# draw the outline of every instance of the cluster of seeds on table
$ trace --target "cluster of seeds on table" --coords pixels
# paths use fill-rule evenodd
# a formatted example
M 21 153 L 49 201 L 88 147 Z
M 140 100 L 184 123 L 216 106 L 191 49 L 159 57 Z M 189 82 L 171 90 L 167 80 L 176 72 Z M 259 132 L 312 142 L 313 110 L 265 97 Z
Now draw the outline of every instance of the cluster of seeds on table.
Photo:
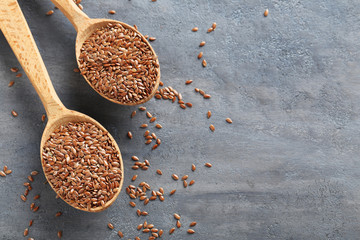
M 27 201 L 29 198 L 29 194 L 33 189 L 31 185 L 31 183 L 33 183 L 35 179 L 34 178 L 37 174 L 38 176 L 38 171 L 34 170 L 27 176 L 27 180 L 23 185 L 25 186 L 25 190 L 23 194 L 19 196 L 21 197 L 20 198 L 23 202 L 27 202 Z M 40 206 L 35 204 L 36 200 L 38 200 L 40 197 L 39 193 L 33 196 L 33 202 L 30 203 L 30 209 L 32 212 L 36 212 L 39 210 Z M 34 222 L 34 221 L 32 218 L 29 222 L 28 227 L 25 228 L 23 232 L 23 236 L 25 237 L 29 235 L 30 229 L 32 226 Z M 33 240 L 34 239 L 30 237 L 29 240 Z
M 79 68 L 82 74 L 97 92 L 115 101 L 122 103 L 129 103 L 133 104 L 142 101 L 146 101 L 152 94 L 160 73 L 158 59 L 147 42 L 142 39 L 141 35 L 135 31 L 120 24 L 113 22 L 95 31 L 83 44 L 79 58 Z
M 0 175 L 1 177 L 5 177 L 13 172 L 11 171 L 13 170 L 7 169 L 9 168 L 5 165 L 3 168 L 3 170 L 0 170 Z
M 42 152 L 42 158 L 45 171 L 48 180 L 59 196 L 69 204 L 77 208 L 90 210 L 90 209 L 103 206 L 114 197 L 119 190 L 120 182 L 122 178 L 122 168 L 120 161 L 120 155 L 109 136 L 108 132 L 103 131 L 91 123 L 83 122 L 74 123 L 70 122 L 54 130 L 44 145 Z

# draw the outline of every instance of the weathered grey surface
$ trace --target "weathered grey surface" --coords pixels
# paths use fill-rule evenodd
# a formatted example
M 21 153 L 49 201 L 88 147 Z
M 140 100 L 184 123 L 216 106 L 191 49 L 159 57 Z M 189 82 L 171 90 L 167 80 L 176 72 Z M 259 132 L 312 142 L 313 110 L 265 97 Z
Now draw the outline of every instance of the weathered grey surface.
M 42 173 L 37 176 L 27 202 L 23 203 L 19 197 L 24 190 L 23 183 L 31 170 L 41 170 L 39 155 L 39 142 L 45 125 L 40 120 L 44 110 L 27 77 L 17 78 L 8 68 L 19 65 L 4 38 L 0 35 L 0 167 L 6 165 L 14 171 L 10 176 L 0 179 L 0 239 L 22 239 L 22 233 L 31 218 L 35 220 L 29 235 L 37 239 L 56 239 L 57 230 L 64 230 L 63 239 L 119 239 L 115 232 L 121 228 L 126 238 L 146 237 L 134 228 L 145 219 L 166 231 L 165 239 L 360 239 L 360 164 L 359 160 L 360 130 L 360 30 L 359 1 L 322 0 L 318 1 L 202 0 L 159 0 L 154 3 L 149 0 L 84 0 L 85 12 L 92 17 L 110 17 L 139 26 L 141 32 L 158 38 L 152 44 L 160 58 L 162 81 L 183 93 L 184 98 L 194 104 L 193 108 L 184 110 L 169 102 L 152 100 L 145 105 L 165 128 L 155 131 L 164 143 L 154 152 L 144 144 L 140 125 L 148 120 L 142 111 L 131 120 L 129 115 L 137 107 L 123 107 L 104 100 L 90 88 L 81 76 L 71 71 L 76 65 L 74 51 L 75 31 L 58 9 L 50 18 L 44 14 L 53 7 L 49 0 L 22 0 L 21 5 L 59 96 L 67 107 L 86 113 L 99 121 L 113 134 L 121 149 L 126 169 L 124 185 L 129 185 L 131 176 L 136 173 L 140 175 L 136 183 L 146 181 L 156 188 L 163 187 L 167 193 L 174 188 L 178 189 L 174 197 L 166 197 L 165 202 L 154 201 L 144 207 L 140 202 L 140 209 L 149 211 L 148 217 L 137 217 L 134 209 L 128 206 L 129 198 L 124 192 L 110 209 L 100 213 L 92 214 L 74 210 L 58 199 L 48 185 L 43 184 L 45 179 Z M 152 165 L 148 171 L 130 171 L 132 154 L 149 159 Z M 171 173 L 186 174 L 197 181 L 194 186 L 184 189 L 180 181 L 175 182 L 170 178 Z M 168 230 L 175 225 L 174 212 L 181 214 L 184 227 L 169 237 Z M 198 45 L 203 39 L 208 43 L 202 49 L 209 66 L 204 70 L 196 56 L 200 50 Z M 33 214 L 29 208 L 33 196 L 40 193 L 40 210 Z M 197 86 L 212 95 L 211 100 L 204 100 L 192 90 Z M 190 221 L 197 221 L 196 234 L 191 236 L 185 233 Z M 207 34 L 206 30 L 214 20 L 219 25 L 215 32 Z M 110 220 L 115 226 L 116 231 L 111 231 L 105 226 Z M 130 141 L 125 135 L 130 129 L 135 137 Z M 189 168 L 193 162 L 199 167 L 193 174 Z M 231 117 L 235 123 L 231 125 L 225 123 L 225 117 Z M 205 170 L 204 162 L 212 162 L 213 168 Z M 205 115 L 209 109 L 214 113 L 209 121 Z M 195 82 L 188 87 L 183 83 L 189 78 Z M 20 114 L 16 119 L 10 113 L 13 108 Z M 208 128 L 211 122 L 217 130 L 212 134 Z M 159 167 L 164 172 L 162 177 L 154 173 Z M 114 8 L 118 14 L 110 16 L 107 11 Z M 269 15 L 266 19 L 261 14 L 269 7 Z M 201 30 L 196 33 L 189 31 L 196 25 Z M 10 80 L 16 80 L 12 88 L 6 87 Z M 55 218 L 56 211 L 63 211 L 63 216 Z

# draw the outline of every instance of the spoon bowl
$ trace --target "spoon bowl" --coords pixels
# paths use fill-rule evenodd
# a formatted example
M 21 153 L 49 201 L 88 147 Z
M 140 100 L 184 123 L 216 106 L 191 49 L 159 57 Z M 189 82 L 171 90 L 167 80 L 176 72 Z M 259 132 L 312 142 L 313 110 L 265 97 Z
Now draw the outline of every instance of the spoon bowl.
M 156 59 L 156 62 L 158 66 L 158 72 L 155 84 L 151 92 L 147 97 L 135 102 L 122 102 L 112 98 L 110 98 L 101 92 L 94 88 L 93 84 L 83 75 L 85 79 L 92 88 L 103 97 L 108 100 L 118 104 L 131 106 L 136 105 L 142 104 L 150 100 L 155 94 L 159 86 L 160 80 L 160 68 L 156 53 L 150 44 L 147 40 L 138 30 L 131 26 L 125 23 L 118 21 L 110 19 L 92 19 L 87 16 L 84 12 L 80 10 L 72 0 L 51 0 L 63 13 L 69 20 L 77 31 L 77 34 L 75 46 L 75 51 L 77 63 L 80 69 L 79 58 L 81 53 L 81 49 L 85 41 L 97 30 L 107 26 L 109 23 L 116 24 L 121 24 L 124 28 L 129 29 L 137 33 L 141 37 L 142 41 L 146 43 L 149 47 L 153 55 Z
M 90 123 L 94 125 L 108 135 L 116 150 L 119 154 L 120 160 L 120 169 L 124 170 L 123 166 L 123 162 L 121 157 L 120 150 L 115 140 L 107 130 L 98 122 L 94 119 L 82 113 L 71 110 L 65 109 L 61 112 L 62 114 L 54 118 L 49 118 L 45 128 L 41 139 L 40 148 L 40 152 L 42 167 L 46 177 L 47 181 L 52 188 L 56 192 L 55 188 L 46 173 L 45 164 L 46 164 L 43 158 L 43 150 L 46 143 L 52 133 L 61 126 L 71 122 L 74 123 L 81 122 L 85 122 Z M 102 206 L 93 208 L 85 209 L 86 208 L 81 208 L 76 205 L 68 204 L 73 207 L 80 210 L 91 212 L 98 212 L 102 211 L 106 209 L 113 204 L 113 203 L 117 198 L 119 194 L 123 184 L 124 175 L 122 172 L 122 178 L 119 184 L 118 190 L 115 193 L 113 197 Z M 61 198 L 66 202 L 67 202 L 61 195 L 57 195 Z
M 39 96 L 45 108 L 48 117 L 48 121 L 42 136 L 40 147 L 40 152 L 42 167 L 49 184 L 56 193 L 56 190 L 49 180 L 49 176 L 46 174 L 43 156 L 43 148 L 46 142 L 50 137 L 54 130 L 61 126 L 70 122 L 85 122 L 93 124 L 99 129 L 106 133 L 119 156 L 119 167 L 122 172 L 119 187 L 115 188 L 113 197 L 102 206 L 87 209 L 78 207 L 70 204 L 63 197 L 62 199 L 70 205 L 80 210 L 92 212 L 99 212 L 109 207 L 116 199 L 120 192 L 123 182 L 124 177 L 123 170 L 123 162 L 121 156 L 120 150 L 114 139 L 102 125 L 92 118 L 84 114 L 67 109 L 62 103 L 56 94 L 45 66 L 24 16 L 16 0 L 0 0 L 0 28 L 21 65 Z

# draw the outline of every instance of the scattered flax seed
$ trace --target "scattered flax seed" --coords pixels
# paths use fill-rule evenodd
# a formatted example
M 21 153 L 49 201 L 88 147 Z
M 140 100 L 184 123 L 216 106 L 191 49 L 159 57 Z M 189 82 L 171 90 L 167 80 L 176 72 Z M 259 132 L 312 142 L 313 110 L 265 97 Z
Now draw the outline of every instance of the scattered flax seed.
M 197 57 L 199 58 L 197 59 L 201 59 L 203 55 L 203 52 L 200 52 Z
M 147 35 L 145 35 L 144 38 L 148 39 L 150 37 Z
M 198 31 L 198 27 L 194 27 L 192 30 L 193 32 L 197 32 Z
M 149 41 L 155 41 L 157 39 L 154 37 L 149 37 Z
M 189 234 L 194 234 L 196 232 L 192 229 L 188 229 L 187 232 Z
M 57 212 L 55 215 L 55 217 L 58 217 L 62 215 L 62 212 Z
M 15 82 L 14 81 L 10 81 L 8 85 L 8 87 L 12 87 L 13 86 Z
M 175 230 L 175 228 L 172 228 L 169 230 L 169 234 L 172 234 Z
M 144 128 L 148 127 L 148 124 L 143 124 L 139 127 Z
M 80 72 L 79 68 L 74 68 L 73 71 L 77 73 L 79 73 Z
M 205 163 L 205 166 L 209 168 L 213 167 L 212 166 L 212 164 L 210 163 Z
M 6 175 L 4 171 L 0 171 L 0 176 L 5 177 L 6 177 Z
M 156 140 L 156 144 L 159 145 L 161 144 L 161 140 L 159 138 Z
M 34 180 L 32 176 L 30 175 L 27 177 L 29 181 L 33 182 Z
M 41 118 L 41 121 L 44 122 L 46 118 L 46 115 L 44 113 Z
M 182 109 L 186 109 L 186 105 L 182 104 L 180 104 L 180 106 Z
M 207 94 L 205 94 L 202 96 L 206 99 L 210 99 L 211 97 L 211 95 Z
M 152 141 L 153 140 L 149 139 L 144 143 L 147 145 L 151 143 Z
M 134 138 L 133 137 L 132 133 L 129 131 L 128 130 L 127 137 L 130 139 Z
M 3 170 L 5 173 L 8 169 L 7 165 L 4 165 Z
M 193 81 L 194 80 L 188 80 L 184 83 L 187 85 L 191 84 Z
M 151 113 L 147 111 L 146 114 L 148 118 L 152 118 L 152 114 Z
M 33 220 L 30 220 L 29 222 L 29 226 L 30 228 L 33 224 Z
M 134 175 L 131 180 L 131 181 L 135 181 L 137 179 L 138 175 Z
M 35 206 L 35 203 L 31 203 L 30 205 L 30 209 L 33 210 Z
M 157 169 L 156 172 L 158 175 L 162 175 L 163 174 L 161 170 L 159 169 Z
M 191 108 L 193 106 L 191 102 L 190 104 L 189 102 L 185 104 L 187 107 Z
M 133 25 L 136 30 L 138 30 L 137 24 L 136 26 L 135 24 Z
M 179 178 L 176 174 L 172 174 L 172 178 L 175 180 L 178 180 Z
M 14 72 L 15 73 L 19 71 L 20 70 L 16 67 L 13 67 L 9 69 L 12 71 L 10 72 Z
M 137 156 L 133 156 L 130 158 L 134 161 L 139 161 L 139 158 Z
M 123 238 L 124 235 L 123 234 L 121 231 L 118 231 L 118 236 L 121 238 Z
M 207 32 L 208 33 L 213 32 L 211 31 L 215 31 L 214 30 L 212 27 L 208 29 Z
M 39 206 L 37 206 L 33 208 L 33 212 L 37 212 L 39 208 Z
M 112 223 L 108 223 L 107 225 L 109 229 L 114 229 L 114 227 Z
M 164 84 L 161 80 L 159 83 L 159 86 L 163 86 Z
M 29 190 L 27 189 L 25 189 L 24 196 L 27 196 L 29 192 Z
M 147 137 L 149 135 L 150 131 L 148 130 L 146 130 L 144 134 L 144 137 Z
M 148 214 L 148 212 L 144 211 L 140 213 L 142 214 L 141 215 L 143 216 L 147 216 Z
M 145 111 L 146 109 L 147 108 L 142 106 L 138 108 L 140 111 Z
M 137 230 L 141 230 L 139 229 L 143 228 L 143 224 L 139 224 L 137 227 Z
M 183 184 L 183 185 L 185 189 L 188 185 L 187 181 L 185 180 L 184 179 Z
M 212 114 L 211 111 L 209 111 L 208 110 L 207 115 L 208 120 L 210 118 Z
M 196 169 L 196 168 L 195 164 L 192 164 L 191 170 L 194 172 Z
M 226 118 L 226 122 L 230 124 L 232 123 L 232 120 L 230 118 Z
M 11 113 L 15 118 L 16 116 L 17 118 L 18 114 L 16 111 L 12 110 Z
M 115 10 L 111 10 L 107 13 L 111 14 L 115 14 L 117 12 Z
M 202 47 L 207 43 L 204 41 L 202 41 L 199 46 Z
M 194 88 L 195 92 L 199 92 L 201 90 L 198 88 Z
M 196 225 L 198 223 L 194 221 L 195 222 L 191 222 L 189 226 L 192 227 Z
M 32 171 L 31 174 L 33 176 L 37 175 L 38 173 L 38 171 Z
M 49 16 L 53 14 L 54 12 L 55 11 L 51 10 L 47 12 L 46 15 Z
M 213 126 L 212 123 L 209 127 L 212 132 L 216 131 L 215 130 L 214 124 Z
M 136 203 L 131 201 L 129 203 L 131 207 L 136 207 Z
M 149 122 L 152 123 L 155 121 L 156 121 L 157 118 L 156 117 L 152 117 Z
M 174 212 L 174 217 L 176 220 L 180 220 L 180 218 L 181 218 L 179 214 L 175 213 Z
M 158 144 L 155 144 L 152 148 L 152 150 L 155 150 L 158 146 Z
M 57 236 L 59 237 L 57 238 L 62 238 L 62 231 L 58 231 Z
M 8 175 L 12 173 L 12 170 L 9 170 L 9 169 L 5 171 L 5 174 Z
M 217 25 L 215 21 L 212 25 L 213 30 L 215 30 L 217 26 Z
M 177 219 L 176 226 L 178 228 L 182 227 L 181 226 L 181 222 L 178 220 Z
M 203 90 L 199 89 L 199 93 L 202 95 L 206 94 L 205 93 Z
M 40 195 L 35 195 L 33 199 L 36 200 L 40 198 Z
M 171 195 L 175 194 L 176 190 L 177 189 L 173 189 L 170 193 L 170 195 Z
M 188 175 L 184 175 L 181 180 L 183 180 L 183 181 L 187 179 L 188 179 Z
M 24 236 L 27 236 L 29 232 L 29 230 L 30 229 L 26 228 L 23 233 Z
M 267 8 L 264 12 L 264 17 L 267 17 L 268 16 L 269 10 Z
M 202 66 L 205 67 L 207 66 L 207 63 L 205 59 L 202 61 Z
M 161 129 L 162 127 L 162 125 L 160 124 L 156 124 L 156 128 Z
M 136 115 L 136 111 L 133 111 L 131 115 L 131 119 L 132 118 Z
M 20 196 L 22 201 L 26 202 L 27 198 L 23 195 Z
M 163 234 L 163 230 L 161 228 L 159 231 L 159 236 L 160 238 Z
M 192 180 L 189 182 L 189 186 L 192 186 L 195 182 L 195 180 Z

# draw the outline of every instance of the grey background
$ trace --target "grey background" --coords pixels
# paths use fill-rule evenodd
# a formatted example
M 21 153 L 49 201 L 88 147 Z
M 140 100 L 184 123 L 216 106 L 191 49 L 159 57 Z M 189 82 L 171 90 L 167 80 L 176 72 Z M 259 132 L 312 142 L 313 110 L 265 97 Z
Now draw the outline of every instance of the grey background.
M 30 219 L 35 219 L 28 235 L 37 239 L 56 239 L 57 230 L 63 230 L 63 239 L 119 239 L 115 232 L 122 230 L 127 240 L 138 236 L 146 240 L 148 235 L 137 232 L 136 226 L 146 220 L 165 230 L 164 239 L 360 239 L 360 178 L 359 151 L 360 109 L 360 30 L 359 1 L 322 0 L 318 1 L 203 0 L 159 0 L 154 3 L 149 0 L 83 0 L 84 10 L 91 18 L 112 18 L 137 25 L 141 32 L 157 38 L 152 44 L 159 57 L 163 82 L 181 92 L 185 100 L 193 103 L 194 108 L 183 110 L 175 103 L 153 99 L 145 105 L 164 127 L 160 130 L 151 127 L 162 140 L 162 145 L 153 152 L 145 143 L 139 125 L 148 121 L 144 112 L 138 112 L 134 119 L 130 119 L 130 113 L 138 108 L 120 106 L 105 100 L 93 91 L 79 74 L 72 72 L 76 64 L 74 50 L 76 32 L 59 10 L 49 17 L 44 14 L 54 6 L 48 0 L 21 0 L 20 4 L 35 38 L 58 95 L 67 107 L 88 114 L 104 125 L 115 138 L 120 147 L 125 165 L 124 187 L 131 184 L 130 178 L 135 173 L 140 175 L 135 183 L 146 181 L 155 188 L 163 187 L 167 193 L 174 188 L 178 189 L 174 196 L 166 198 L 164 202 L 151 202 L 145 207 L 139 202 L 140 209 L 150 212 L 148 217 L 136 217 L 136 210 L 128 206 L 129 198 L 123 191 L 112 207 L 103 212 L 90 214 L 73 209 L 55 197 L 53 190 L 45 184 L 39 157 L 39 142 L 45 125 L 40 119 L 45 110 L 26 76 L 17 79 L 9 69 L 19 65 L 4 38 L 0 33 L 0 167 L 7 165 L 14 173 L 0 180 L 0 239 L 23 239 L 22 234 Z M 20 198 L 27 175 L 34 169 L 42 171 L 35 179 L 28 201 L 24 203 Z M 132 155 L 148 159 L 152 165 L 148 171 L 135 171 L 130 169 Z M 184 190 L 180 181 L 176 182 L 171 179 L 172 172 L 180 176 L 187 174 L 197 182 Z M 199 42 L 204 40 L 208 43 L 201 49 L 209 65 L 204 69 L 197 58 Z M 175 226 L 174 211 L 182 216 L 183 227 L 169 237 L 168 230 Z M 34 214 L 29 207 L 35 194 L 40 194 L 40 210 Z M 186 230 L 190 221 L 198 221 L 195 235 L 187 235 Z M 213 96 L 206 101 L 193 91 L 196 86 Z M 210 35 L 205 31 L 215 21 L 219 27 Z M 110 221 L 116 226 L 112 232 L 105 226 Z M 135 137 L 131 141 L 125 136 L 130 129 Z M 194 173 L 189 170 L 193 162 L 199 167 Z M 13 108 L 20 114 L 14 119 L 10 113 Z M 225 122 L 225 117 L 231 117 L 234 123 L 230 125 Z M 214 168 L 208 169 L 202 165 L 210 161 Z M 195 81 L 188 87 L 184 83 L 188 78 Z M 208 110 L 214 112 L 211 119 L 205 118 Z M 207 126 L 215 124 L 216 130 L 213 134 Z M 155 172 L 159 167 L 165 175 L 158 176 Z M 269 16 L 265 19 L 262 14 L 269 7 Z M 12 88 L 6 87 L 10 80 L 16 81 Z M 64 214 L 56 219 L 54 214 L 61 210 Z M 112 9 L 117 10 L 116 16 L 106 13 Z M 190 32 L 194 26 L 199 27 L 199 33 Z

